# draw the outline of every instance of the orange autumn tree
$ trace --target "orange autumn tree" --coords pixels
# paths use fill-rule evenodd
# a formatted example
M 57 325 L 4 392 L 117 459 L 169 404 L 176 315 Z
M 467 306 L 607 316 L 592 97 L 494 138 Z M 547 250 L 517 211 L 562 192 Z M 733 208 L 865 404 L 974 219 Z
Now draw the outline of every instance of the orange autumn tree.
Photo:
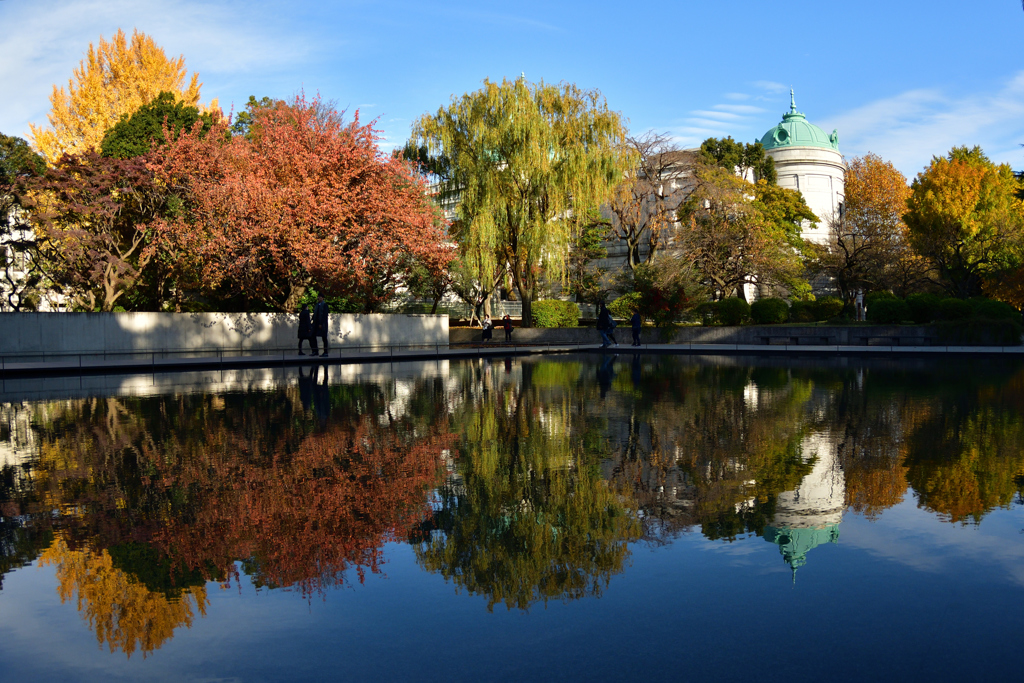
M 423 182 L 401 160 L 382 154 L 377 145 L 380 136 L 373 123 L 362 125 L 357 112 L 352 122 L 318 98 L 310 101 L 300 94 L 290 103 L 277 102 L 254 108 L 248 134 L 223 141 L 223 129 L 201 138 L 197 130 L 183 135 L 159 152 L 158 175 L 172 187 L 182 188 L 183 210 L 161 227 L 158 248 L 185 255 L 195 280 L 203 289 L 241 297 L 274 310 L 293 310 L 309 287 L 358 301 L 363 312 L 375 311 L 392 298 L 418 263 L 434 270 L 445 268 L 451 257 L 441 220 L 430 202 Z
M 874 154 L 868 153 L 849 162 L 845 175 L 845 211 L 829 220 L 829 243 L 814 247 L 812 268 L 831 276 L 846 301 L 852 301 L 857 289 L 876 290 L 891 290 L 903 297 L 927 279 L 931 264 L 911 248 L 909 230 L 902 219 L 911 190 L 904 176 L 889 162 Z
M 109 42 L 100 37 L 97 47 L 90 44 L 86 57 L 74 71 L 67 88 L 53 86 L 48 128 L 30 125 L 33 146 L 53 164 L 64 154 L 80 154 L 98 148 L 105 133 L 125 115 L 129 115 L 164 91 L 171 92 L 187 105 L 198 106 L 201 84 L 196 73 L 189 75 L 182 56 L 172 59 L 146 34 L 134 29 L 130 42 L 120 28 Z M 216 110 L 218 105 L 214 102 L 207 109 Z
M 995 164 L 978 148 L 956 147 L 945 157 L 935 157 L 929 166 L 915 179 L 904 219 L 908 225 L 912 242 L 919 253 L 933 260 L 937 265 L 944 285 L 951 295 L 962 298 L 981 295 L 983 281 L 1020 265 L 1024 232 L 1024 204 L 1018 196 L 1021 187 L 1008 164 Z

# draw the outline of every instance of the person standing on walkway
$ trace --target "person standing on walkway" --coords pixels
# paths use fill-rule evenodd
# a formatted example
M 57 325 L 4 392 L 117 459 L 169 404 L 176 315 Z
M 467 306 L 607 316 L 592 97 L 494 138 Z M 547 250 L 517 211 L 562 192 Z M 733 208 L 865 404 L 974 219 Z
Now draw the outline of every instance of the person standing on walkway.
M 489 315 L 486 315 L 484 320 L 482 323 L 483 332 L 482 333 L 482 340 L 485 342 L 492 340 L 493 328 L 493 324 L 491 319 Z
M 601 302 L 597 323 L 597 328 L 603 339 L 602 348 L 607 348 L 613 344 L 617 345 L 613 335 L 613 331 L 615 324 L 609 311 L 603 302 Z
M 299 316 L 298 339 L 298 355 L 305 355 L 302 350 L 302 344 L 304 340 L 308 340 L 312 355 L 316 356 L 318 352 L 316 341 L 314 336 L 310 313 L 308 308 L 308 304 L 302 304 Z
M 327 357 L 329 353 L 328 332 L 329 334 L 329 310 L 324 297 L 321 293 L 318 297 L 318 301 L 314 309 L 312 319 L 314 336 L 322 338 L 324 350 L 320 357 Z M 315 348 L 315 340 L 313 343 Z
M 506 313 L 503 318 L 503 325 L 505 332 L 505 342 L 511 342 L 512 336 L 512 322 L 510 316 Z
M 642 324 L 642 319 L 638 310 L 634 310 L 633 314 L 630 320 L 632 334 L 633 346 L 637 347 L 641 345 L 640 339 Z

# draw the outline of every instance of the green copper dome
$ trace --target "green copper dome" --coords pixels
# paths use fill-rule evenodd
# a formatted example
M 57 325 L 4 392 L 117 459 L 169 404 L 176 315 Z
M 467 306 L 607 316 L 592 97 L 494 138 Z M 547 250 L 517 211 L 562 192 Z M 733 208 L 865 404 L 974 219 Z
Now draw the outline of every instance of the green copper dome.
M 791 108 L 789 112 L 783 115 L 783 121 L 771 129 L 761 138 L 760 142 L 766 150 L 788 147 L 818 147 L 838 151 L 838 133 L 834 130 L 830 136 L 825 134 L 821 129 L 807 121 L 804 115 L 796 110 L 794 94 L 791 89 Z
M 839 534 L 838 524 L 829 524 L 819 528 L 792 528 L 788 527 L 778 528 L 771 526 L 765 527 L 764 539 L 769 542 L 778 545 L 785 561 L 792 569 L 794 583 L 796 570 L 806 564 L 808 552 L 821 544 L 838 542 Z

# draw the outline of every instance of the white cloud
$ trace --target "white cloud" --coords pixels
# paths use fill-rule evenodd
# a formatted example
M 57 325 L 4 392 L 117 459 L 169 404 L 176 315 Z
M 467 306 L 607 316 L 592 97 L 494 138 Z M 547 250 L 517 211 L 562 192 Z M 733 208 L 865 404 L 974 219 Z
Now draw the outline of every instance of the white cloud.
M 980 145 L 994 161 L 1009 163 L 1018 168 L 1024 165 L 1024 154 L 1018 144 L 1024 142 L 1024 70 L 1011 78 L 995 93 L 975 93 L 967 96 L 951 97 L 939 89 L 916 89 L 888 98 L 878 100 L 822 121 L 822 129 L 838 128 L 841 149 L 849 157 L 872 152 L 892 162 L 910 179 L 924 168 L 933 156 L 946 154 L 954 145 Z
M 717 104 L 712 107 L 718 110 L 740 114 L 758 114 L 765 111 L 763 108 L 751 105 L 739 105 Z
M 7 27 L 0 49 L 0 101 L 5 102 L 0 114 L 0 130 L 8 134 L 27 135 L 29 121 L 44 124 L 53 83 L 65 85 L 91 44 L 96 44 L 101 35 L 108 40 L 120 27 L 129 35 L 134 27 L 151 36 L 172 58 L 184 53 L 189 72 L 199 72 L 201 82 L 218 77 L 278 73 L 294 65 L 315 58 L 322 44 L 312 35 L 303 35 L 301 39 L 281 23 L 261 22 L 261 14 L 253 4 L 234 0 L 214 5 L 197 0 L 39 0 L 29 3 L 0 2 L 0 25 Z M 218 95 L 207 88 L 203 90 L 204 101 Z
M 726 122 L 742 120 L 744 117 L 740 114 L 724 111 L 700 110 L 695 110 L 690 113 L 696 117 L 709 118 Z
M 777 82 L 762 80 L 753 82 L 753 86 L 770 93 L 780 93 L 788 91 L 789 87 Z

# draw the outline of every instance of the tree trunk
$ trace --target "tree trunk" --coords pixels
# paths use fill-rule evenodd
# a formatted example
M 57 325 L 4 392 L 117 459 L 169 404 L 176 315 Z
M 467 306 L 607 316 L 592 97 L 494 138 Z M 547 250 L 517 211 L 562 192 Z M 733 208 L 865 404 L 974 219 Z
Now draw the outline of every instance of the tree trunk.
M 534 297 L 534 291 L 532 286 L 525 287 L 517 287 L 519 292 L 522 306 L 522 315 L 521 326 L 527 328 L 533 326 L 532 311 L 532 304 Z
M 283 305 L 283 310 L 286 312 L 292 312 L 297 310 L 299 305 L 299 301 L 307 289 L 305 286 L 292 284 L 290 287 L 289 294 Z

